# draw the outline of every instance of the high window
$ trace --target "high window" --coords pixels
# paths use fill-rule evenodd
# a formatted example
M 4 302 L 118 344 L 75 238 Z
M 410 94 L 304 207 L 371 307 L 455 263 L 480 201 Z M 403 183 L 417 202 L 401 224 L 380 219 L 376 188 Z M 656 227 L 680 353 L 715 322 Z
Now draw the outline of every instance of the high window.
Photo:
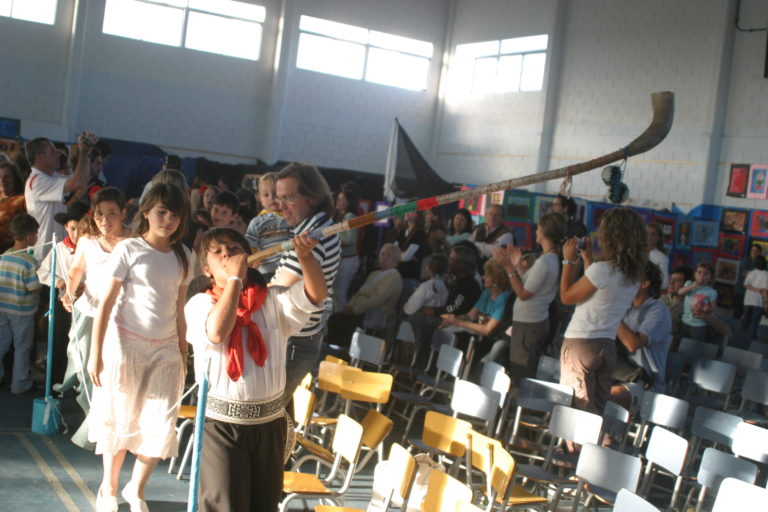
M 51 25 L 55 23 L 57 4 L 57 0 L 0 0 L 0 16 L 9 17 L 22 20 L 36 22 Z
M 520 92 L 541 90 L 543 86 L 548 36 L 546 34 L 533 36 L 457 45 L 455 57 L 466 85 L 470 88 L 473 94 Z
M 323 19 L 303 15 L 300 19 L 300 33 L 296 66 L 302 69 L 412 90 L 426 90 L 430 63 L 433 52 L 433 43 L 376 31 Z
M 263 6 L 232 0 L 107 0 L 103 26 L 103 33 L 171 46 L 181 46 L 191 49 L 257 61 L 260 56 L 263 23 L 267 12 Z

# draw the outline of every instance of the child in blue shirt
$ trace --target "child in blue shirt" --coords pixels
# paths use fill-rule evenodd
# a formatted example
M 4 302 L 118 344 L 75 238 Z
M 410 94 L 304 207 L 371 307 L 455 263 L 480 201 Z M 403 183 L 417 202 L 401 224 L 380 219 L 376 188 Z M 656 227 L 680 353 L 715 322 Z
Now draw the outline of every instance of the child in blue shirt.
M 702 261 L 696 267 L 693 281 L 687 281 L 683 287 L 678 290 L 678 295 L 684 296 L 684 300 L 681 330 L 682 337 L 686 337 L 706 342 L 707 323 L 701 317 L 712 311 L 715 306 L 715 302 L 717 298 L 717 291 L 710 286 L 714 272 L 713 265 Z

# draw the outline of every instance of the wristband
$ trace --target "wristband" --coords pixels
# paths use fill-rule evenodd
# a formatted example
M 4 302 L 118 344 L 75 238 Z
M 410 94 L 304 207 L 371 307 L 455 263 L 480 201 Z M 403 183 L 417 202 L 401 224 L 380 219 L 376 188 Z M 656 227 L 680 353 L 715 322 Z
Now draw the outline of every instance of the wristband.
M 578 263 L 578 258 L 577 260 L 573 260 L 563 259 L 562 261 L 562 265 L 564 265 L 569 264 L 574 265 Z
M 508 273 L 508 277 L 511 279 L 513 277 L 518 276 L 518 273 L 515 271 L 513 271 Z
M 230 276 L 227 278 L 227 282 L 231 281 L 235 281 L 239 282 L 240 286 L 241 290 L 242 289 L 244 285 L 242 279 L 238 276 Z

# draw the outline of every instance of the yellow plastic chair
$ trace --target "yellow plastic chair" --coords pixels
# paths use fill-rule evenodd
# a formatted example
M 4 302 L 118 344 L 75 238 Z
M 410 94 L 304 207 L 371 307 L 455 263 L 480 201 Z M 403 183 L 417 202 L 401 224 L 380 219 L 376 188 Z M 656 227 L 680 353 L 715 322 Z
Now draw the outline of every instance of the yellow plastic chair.
M 421 507 L 421 512 L 455 512 L 461 503 L 471 503 L 472 497 L 472 493 L 471 489 L 454 478 L 438 470 L 435 470 L 430 473 L 426 495 Z
M 304 503 L 306 509 L 306 501 L 310 499 L 319 500 L 335 506 L 340 506 L 339 500 L 349 488 L 352 480 L 361 450 L 363 427 L 358 422 L 343 414 L 339 416 L 332 444 L 332 450 L 334 458 L 330 471 L 324 479 L 312 474 L 297 472 L 284 472 L 283 492 L 287 495 L 281 503 L 279 508 L 280 512 L 287 510 L 290 502 L 299 497 Z M 303 457 L 297 463 L 298 468 L 304 462 L 313 459 L 324 465 L 328 462 L 312 455 Z M 333 485 L 340 479 L 339 475 L 343 462 L 347 465 L 344 477 L 339 485 Z
M 443 462 L 450 465 L 449 472 L 453 474 L 454 468 L 458 470 L 458 465 L 454 466 L 454 462 L 465 455 L 467 434 L 471 428 L 471 424 L 464 420 L 445 415 L 435 411 L 427 411 L 425 416 L 421 439 L 409 439 L 408 441 L 411 447 L 437 457 Z
M 391 391 L 393 382 L 393 375 L 386 373 L 360 371 L 356 369 L 349 368 L 342 372 L 341 379 L 342 381 L 339 393 L 342 399 L 347 400 L 345 407 L 345 414 L 349 414 L 353 401 L 359 401 L 377 404 L 377 410 L 381 411 L 381 406 L 389 401 Z
M 405 509 L 405 501 L 409 495 L 415 477 L 416 463 L 414 458 L 399 443 L 394 443 L 391 448 L 389 458 L 386 462 L 386 466 L 382 470 L 378 466 L 374 477 L 372 497 L 367 510 L 387 510 L 395 495 L 403 505 L 400 509 Z M 360 509 L 343 507 L 335 507 L 320 505 L 315 507 L 315 512 L 365 512 Z

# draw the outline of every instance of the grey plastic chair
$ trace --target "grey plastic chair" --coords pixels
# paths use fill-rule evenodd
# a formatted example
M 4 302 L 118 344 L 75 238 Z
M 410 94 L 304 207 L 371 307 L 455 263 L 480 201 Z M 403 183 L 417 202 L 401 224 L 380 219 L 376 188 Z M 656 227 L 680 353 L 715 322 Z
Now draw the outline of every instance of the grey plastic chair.
M 682 338 L 680 341 L 677 352 L 686 355 L 689 360 L 701 358 L 708 359 L 714 359 L 717 355 L 718 349 L 718 345 L 712 343 L 704 342 L 688 338 Z
M 756 423 L 765 423 L 768 419 L 765 415 L 756 412 L 751 408 L 755 405 L 761 405 L 768 406 L 768 372 L 757 370 L 749 370 L 746 374 L 742 388 L 741 393 L 742 400 L 736 412 L 747 422 Z
M 674 431 L 680 432 L 684 428 L 689 408 L 688 402 L 674 397 L 650 391 L 646 391 L 642 398 L 640 414 L 641 422 L 635 437 L 634 444 L 634 454 L 637 455 L 640 451 L 645 439 L 649 425 L 659 425 Z
M 762 463 L 768 463 L 768 429 L 747 423 L 743 422 L 737 426 L 733 439 L 732 450 L 736 456 Z
M 491 361 L 483 363 L 480 379 L 480 385 L 486 388 L 496 391 L 500 393 L 500 401 L 499 406 L 502 412 L 498 417 L 498 420 L 494 429 L 494 436 L 499 438 L 500 432 L 504 425 L 504 413 L 506 412 L 510 398 L 508 394 L 511 386 L 511 379 L 503 366 Z
M 738 375 L 742 377 L 745 375 L 748 370 L 758 370 L 762 364 L 763 355 L 757 352 L 752 352 L 748 350 L 740 349 L 735 347 L 727 346 L 724 350 L 720 360 L 737 366 Z
M 352 337 L 349 352 L 352 365 L 360 367 L 363 363 L 373 364 L 379 372 L 383 363 L 386 347 L 386 343 L 384 339 L 365 334 L 359 331 L 355 331 Z
M 688 466 L 692 468 L 694 462 L 698 456 L 701 447 L 702 441 L 708 441 L 729 449 L 731 448 L 738 425 L 744 422 L 740 417 L 721 411 L 705 407 L 696 407 L 691 425 L 691 438 L 692 448 Z
M 413 372 L 415 363 L 418 356 L 418 352 L 416 348 L 415 335 L 411 323 L 405 320 L 400 323 L 391 348 L 388 353 L 387 358 L 390 362 L 396 358 L 403 344 L 412 344 L 412 356 L 409 365 L 393 364 L 392 367 L 397 373 L 405 373 L 410 374 Z
M 496 417 L 500 409 L 500 394 L 499 392 L 462 379 L 457 379 L 455 383 L 450 405 L 454 417 L 468 417 L 481 422 L 482 428 L 477 430 L 491 437 Z
M 621 447 L 625 445 L 629 423 L 630 414 L 628 410 L 612 401 L 607 401 L 602 414 L 603 422 L 602 431 L 599 440 L 597 444 L 601 445 L 606 435 L 608 436 Z
M 659 509 L 636 494 L 626 489 L 621 489 L 616 496 L 616 501 L 613 508 L 613 512 L 660 512 Z
M 757 468 L 755 464 L 712 448 L 707 448 L 704 452 L 696 478 L 696 483 L 700 488 L 697 496 L 695 512 L 701 511 L 708 489 L 718 489 L 725 478 L 732 477 L 753 484 L 757 475 Z M 687 510 L 691 497 L 696 487 L 693 487 L 686 500 L 682 510 Z
M 684 369 L 686 363 L 688 359 L 687 355 L 679 352 L 669 352 L 667 358 L 665 369 L 665 380 L 667 387 L 666 391 L 671 394 L 678 394 L 683 389 Z
M 610 449 L 592 444 L 584 444 L 582 448 L 578 461 L 575 474 L 578 479 L 578 483 L 572 510 L 575 512 L 583 494 L 588 494 L 583 507 L 586 509 L 594 497 L 604 503 L 611 505 L 615 502 L 617 493 L 622 489 L 626 489 L 636 493 L 640 477 L 642 464 L 639 458 Z M 556 492 L 552 509 L 556 511 L 560 494 Z
M 571 406 L 573 401 L 573 387 L 535 379 L 523 378 L 518 389 L 516 411 L 509 443 L 514 448 L 519 441 L 518 437 L 520 426 L 542 430 L 548 423 L 548 416 L 556 405 Z M 524 411 L 529 411 L 541 413 L 546 413 L 542 416 L 534 417 L 524 416 Z M 523 443 L 522 449 L 531 449 L 527 443 Z
M 556 358 L 545 355 L 541 355 L 538 362 L 535 377 L 535 379 L 559 383 L 560 377 L 560 360 Z
M 660 468 L 674 477 L 674 484 L 668 508 L 673 510 L 678 498 L 683 480 L 682 474 L 685 464 L 689 446 L 688 441 L 682 437 L 659 426 L 654 426 L 645 453 L 646 465 L 639 493 L 643 496 L 649 496 L 653 483 L 653 479 Z
M 736 478 L 729 478 L 724 479 L 720 485 L 715 501 L 712 512 L 731 512 L 735 511 L 744 512 L 764 512 L 768 503 L 768 489 L 763 488 L 743 481 Z
M 692 364 L 690 376 L 690 382 L 688 400 L 708 406 L 714 406 L 722 410 L 727 409 L 737 370 L 737 365 L 709 359 L 697 359 Z M 703 396 L 690 395 L 693 386 L 707 393 Z M 708 394 L 721 395 L 713 397 Z
M 444 345 L 455 346 L 456 342 L 456 337 L 455 333 L 438 328 L 434 330 L 430 345 L 431 349 L 427 365 L 424 371 L 426 372 L 430 371 L 435 358 L 435 354 L 439 354 L 440 348 Z
M 365 331 L 370 335 L 385 337 L 387 329 L 387 314 L 383 310 L 376 308 L 368 308 L 365 312 L 362 325 Z
M 755 352 L 761 354 L 763 357 L 763 359 L 768 358 L 768 343 L 758 340 L 754 340 L 750 342 L 748 350 L 751 352 Z

